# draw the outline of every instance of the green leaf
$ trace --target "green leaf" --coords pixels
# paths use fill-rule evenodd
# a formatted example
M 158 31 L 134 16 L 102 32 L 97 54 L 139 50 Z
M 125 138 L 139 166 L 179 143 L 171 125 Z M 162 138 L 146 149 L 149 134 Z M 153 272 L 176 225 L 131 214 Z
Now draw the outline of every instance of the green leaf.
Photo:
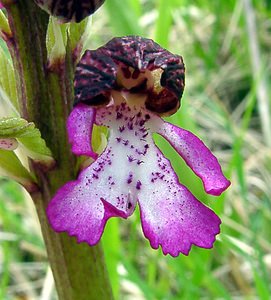
M 14 70 L 11 60 L 9 59 L 9 55 L 4 51 L 2 47 L 0 47 L 0 71 L 1 69 L 0 76 L 0 85 L 8 97 L 4 97 L 6 96 L 1 94 L 3 94 L 2 90 L 0 97 L 3 98 L 7 98 L 17 111 L 18 109 L 18 102 L 17 97 L 16 86 Z
M 113 218 L 108 222 L 106 230 L 103 235 L 102 239 L 104 251 L 105 258 L 108 271 L 115 299 L 119 299 L 119 275 L 117 269 L 118 265 L 121 260 L 121 255 L 119 249 L 121 249 L 120 235 L 119 230 L 119 221 L 117 218 Z
M 3 150 L 0 149 L 0 174 L 17 181 L 18 182 L 22 185 L 29 191 L 31 192 L 36 190 L 37 188 L 36 181 L 33 175 L 23 166 L 21 162 L 13 151 Z
M 155 41 L 161 45 L 162 46 L 167 48 L 168 46 L 170 30 L 172 25 L 172 11 L 171 2 L 168 2 L 168 0 L 159 0 L 158 5 L 158 17 L 156 22 L 155 37 Z
M 0 47 L 9 60 L 11 60 L 11 57 L 7 46 L 3 39 L 0 38 Z
M 3 34 L 10 37 L 12 35 L 11 32 L 8 22 L 7 18 L 1 9 L 0 10 L 0 30 L 2 33 Z
M 22 136 L 20 135 L 24 135 L 27 130 L 35 127 L 33 123 L 29 123 L 25 120 L 21 118 L 11 117 L 6 117 L 8 118 L 4 118 L 0 119 L 0 137 L 3 138 L 16 138 Z
M 16 138 L 20 145 L 23 147 L 25 154 L 34 160 L 38 161 L 45 162 L 50 165 L 54 163 L 54 159 L 52 158 L 52 154 L 50 150 L 46 145 L 45 141 L 41 137 L 40 131 L 36 128 L 33 122 L 28 122 L 21 118 L 17 118 L 4 118 L 0 119 L 0 138 Z
M 133 9 L 133 10 L 138 17 L 140 17 L 142 14 L 142 8 L 143 8 L 140 0 L 130 0 L 128 1 L 130 5 Z
M 125 6 L 121 1 L 117 0 L 110 0 L 112 1 L 107 1 L 105 2 L 105 6 L 109 15 L 110 23 L 114 30 L 118 35 L 131 35 L 135 34 L 138 35 L 142 35 L 143 31 L 139 23 L 139 19 L 137 13 L 133 8 L 133 7 L 129 1 L 126 1 Z

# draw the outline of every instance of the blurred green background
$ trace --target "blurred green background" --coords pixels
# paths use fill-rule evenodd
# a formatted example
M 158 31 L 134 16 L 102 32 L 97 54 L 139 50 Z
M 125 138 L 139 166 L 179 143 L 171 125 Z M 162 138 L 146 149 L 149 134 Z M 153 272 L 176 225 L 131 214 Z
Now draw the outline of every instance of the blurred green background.
M 138 211 L 128 220 L 113 219 L 108 222 L 102 242 L 116 299 L 134 300 L 149 299 L 271 299 L 271 141 L 270 112 L 271 86 L 270 82 L 271 68 L 271 0 L 193 0 L 107 0 L 105 5 L 94 15 L 89 48 L 96 48 L 115 36 L 134 34 L 152 38 L 172 52 L 183 56 L 186 67 L 186 86 L 181 109 L 169 119 L 174 123 L 191 131 L 201 137 L 218 158 L 226 175 L 233 182 L 228 191 L 218 198 L 206 195 L 199 180 L 165 141 L 157 138 L 157 142 L 165 154 L 171 161 L 182 182 L 187 185 L 198 198 L 215 210 L 222 220 L 221 233 L 212 251 L 193 247 L 188 257 L 181 255 L 177 258 L 172 258 L 150 248 L 149 243 L 143 236 Z M 18 185 L 1 177 L 0 182 L 0 299 L 57 299 L 39 227 L 31 201 Z

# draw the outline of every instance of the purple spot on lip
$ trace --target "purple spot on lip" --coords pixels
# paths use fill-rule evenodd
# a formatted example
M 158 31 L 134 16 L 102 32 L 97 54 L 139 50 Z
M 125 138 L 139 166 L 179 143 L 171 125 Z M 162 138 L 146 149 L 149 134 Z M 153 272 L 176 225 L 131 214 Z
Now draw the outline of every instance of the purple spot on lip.
M 136 153 L 140 155 L 143 155 L 143 152 L 137 149 L 136 148 Z
M 117 119 L 121 119 L 123 116 L 123 114 L 119 112 L 117 112 L 116 120 Z
M 140 119 L 139 126 L 143 126 L 145 124 L 145 120 L 142 119 L 141 121 Z
M 128 122 L 127 125 L 127 126 L 129 130 L 133 130 L 133 123 L 132 122 Z
M 148 114 L 146 114 L 145 117 L 146 120 L 149 120 L 150 119 L 150 115 Z
M 130 155 L 127 156 L 129 162 L 132 162 L 136 160 L 135 158 L 134 158 Z
M 142 136 L 144 138 L 148 136 L 148 132 L 146 133 Z
M 127 146 L 129 144 L 129 140 L 123 140 L 123 145 Z
M 125 126 L 120 126 L 119 129 L 120 132 L 123 132 L 125 130 Z
M 131 173 L 130 172 L 128 179 L 127 178 L 127 183 L 130 184 L 132 182 L 133 178 L 133 174 Z
M 142 184 L 141 181 L 138 180 L 136 184 L 136 189 L 140 190 Z

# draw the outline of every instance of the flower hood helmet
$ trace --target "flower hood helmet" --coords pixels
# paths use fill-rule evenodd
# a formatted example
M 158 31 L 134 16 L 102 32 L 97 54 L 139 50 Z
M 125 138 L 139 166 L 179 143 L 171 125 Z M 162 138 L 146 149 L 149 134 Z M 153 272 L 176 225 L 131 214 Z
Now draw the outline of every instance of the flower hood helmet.
M 80 22 L 88 16 L 93 14 L 106 0 L 34 0 L 39 6 L 50 14 L 59 18 L 63 22 Z

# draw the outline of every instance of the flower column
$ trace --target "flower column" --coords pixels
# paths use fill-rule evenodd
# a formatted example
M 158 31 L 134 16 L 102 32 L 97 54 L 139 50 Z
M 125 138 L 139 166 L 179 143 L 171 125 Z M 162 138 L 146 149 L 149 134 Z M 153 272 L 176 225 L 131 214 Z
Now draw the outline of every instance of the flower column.
M 31 195 L 35 203 L 39 217 L 47 249 L 49 259 L 53 272 L 59 297 L 59 299 L 71 300 L 89 299 L 112 299 L 112 293 L 104 263 L 102 250 L 99 245 L 91 248 L 84 244 L 77 245 L 75 240 L 64 235 L 58 235 L 53 232 L 48 225 L 45 213 L 45 209 L 52 196 L 60 185 L 74 177 L 75 161 L 69 150 L 67 139 L 65 122 L 71 108 L 73 100 L 72 90 L 73 68 L 71 54 L 67 49 L 66 57 L 52 68 L 48 70 L 45 40 L 48 21 L 48 15 L 37 7 L 33 0 L 15 1 L 6 0 L 2 2 L 7 11 L 12 35 L 5 38 L 12 57 L 16 75 L 17 91 L 19 99 L 21 116 L 28 120 L 33 121 L 40 130 L 43 137 L 52 151 L 56 162 L 55 168 L 49 171 L 47 165 L 32 164 L 33 169 L 39 180 L 39 192 Z

